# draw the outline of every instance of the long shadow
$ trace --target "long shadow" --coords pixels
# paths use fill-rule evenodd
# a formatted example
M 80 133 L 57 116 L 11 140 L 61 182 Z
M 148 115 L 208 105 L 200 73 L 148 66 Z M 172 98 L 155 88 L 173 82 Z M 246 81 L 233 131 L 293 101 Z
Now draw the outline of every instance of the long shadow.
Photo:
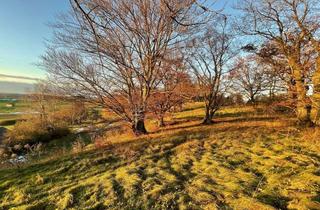
M 238 118 L 241 117 L 248 117 L 253 114 L 251 113 L 253 112 L 237 112 L 233 113 L 216 113 L 215 116 L 217 118 L 229 118 L 234 117 L 232 118 L 236 117 Z M 191 121 L 192 120 L 203 120 L 204 116 L 185 116 L 187 117 L 179 118 L 175 118 L 175 119 Z
M 215 123 L 232 123 L 237 122 L 235 123 L 242 122 L 253 122 L 257 121 L 255 122 L 267 121 L 271 121 L 276 120 L 281 118 L 274 116 L 259 116 L 261 117 L 256 117 L 240 118 L 241 117 L 234 119 L 228 119 L 226 120 L 222 119 L 224 120 L 219 119 L 219 118 L 215 120 Z
M 159 134 L 169 132 L 175 132 L 168 135 L 152 137 L 148 136 L 148 135 L 136 138 L 137 139 L 116 143 L 115 143 L 110 146 L 105 147 L 100 150 L 104 151 L 108 150 L 112 150 L 115 148 L 124 147 L 128 147 L 134 150 L 141 151 L 146 147 L 151 144 L 156 144 L 163 143 L 168 141 L 177 143 L 181 141 L 181 143 L 185 142 L 190 136 L 194 137 L 201 134 L 201 138 L 206 138 L 212 133 L 213 129 L 218 132 L 229 131 L 239 129 L 238 127 L 228 126 L 222 128 L 218 127 L 214 127 L 217 125 L 227 123 L 235 123 L 254 122 L 270 120 L 270 121 L 275 120 L 280 118 L 276 117 L 252 117 L 250 118 L 242 118 L 232 119 L 226 120 L 216 119 L 212 125 L 204 125 L 200 123 L 191 125 L 183 125 L 171 128 L 166 128 L 165 130 L 161 130 L 150 133 L 151 134 Z M 248 128 L 254 127 L 249 125 L 247 126 L 243 126 L 243 129 Z M 37 165 L 40 166 L 48 163 L 37 163 L 34 167 Z M 50 160 L 52 163 L 59 160 Z M 195 129 L 202 127 L 201 131 Z M 66 154 L 65 158 L 69 158 L 70 156 Z M 21 167 L 22 171 L 25 167 Z M 180 139 L 177 141 L 173 139 Z M 87 153 L 86 151 L 81 154 Z M 91 151 L 87 152 L 90 154 Z M 258 127 L 261 125 L 257 125 Z
M 183 120 L 187 121 L 202 120 L 203 120 L 204 117 L 202 116 L 185 116 L 187 117 L 179 118 L 173 118 L 176 120 L 183 121 Z
M 183 125 L 171 128 L 165 128 L 165 129 L 152 132 L 149 133 L 151 134 L 157 134 L 169 131 L 173 131 L 177 130 L 186 129 L 195 128 L 205 126 L 201 123 L 198 124 L 188 125 L 183 126 Z
M 269 116 L 262 117 L 262 116 L 260 117 L 253 117 L 241 118 L 241 117 L 234 119 L 226 119 L 216 118 L 211 125 L 205 125 L 201 123 L 193 125 L 179 126 L 172 128 L 166 128 L 166 129 L 153 132 L 150 134 L 163 133 L 161 132 L 180 130 L 184 130 L 192 128 L 203 127 L 208 127 L 220 124 L 227 123 L 235 123 L 254 122 L 258 122 L 267 121 L 265 120 L 271 121 L 279 119 L 279 117 Z M 191 122 L 193 121 L 189 121 L 187 122 Z
M 216 117 L 222 118 L 233 117 L 247 117 L 253 114 L 251 113 L 253 112 L 242 112 L 226 113 L 218 113 L 220 112 L 216 113 Z
M 145 149 L 149 147 L 158 144 L 172 143 L 173 145 L 171 149 L 189 140 L 194 139 L 202 139 L 207 138 L 211 135 L 213 130 L 216 132 L 223 132 L 235 130 L 239 130 L 239 126 L 226 126 L 220 127 L 215 125 L 227 123 L 235 124 L 241 122 L 251 122 L 258 121 L 275 120 L 279 117 L 252 117 L 250 118 L 242 118 L 226 120 L 217 119 L 214 124 L 210 125 L 197 124 L 174 127 L 175 128 L 168 128 L 162 131 L 158 131 L 151 134 L 155 134 L 164 133 L 164 135 L 154 136 L 148 136 L 148 135 L 137 138 L 136 139 L 123 142 L 116 143 L 97 150 L 93 153 L 96 155 L 103 153 L 110 152 L 114 151 L 114 149 L 119 147 L 128 148 L 137 152 L 139 155 L 135 158 L 131 160 L 128 160 L 128 162 L 133 161 L 140 157 L 143 154 L 145 154 Z M 64 157 L 60 157 L 56 159 L 53 159 L 39 163 L 28 165 L 22 166 L 19 170 L 20 175 L 24 175 L 28 174 L 33 171 L 34 172 L 38 171 L 41 167 L 41 171 L 45 171 L 49 163 L 49 165 L 61 162 L 61 160 L 73 159 L 72 155 L 65 155 Z M 92 151 L 81 152 L 81 156 L 92 156 Z M 250 128 L 254 127 L 259 127 L 262 125 L 246 125 L 241 127 L 244 129 Z M 1 170 L 2 172 L 7 171 L 8 173 L 17 169 L 10 168 Z M 204 129 L 197 130 L 200 126 Z M 169 132 L 169 134 L 165 136 L 165 132 Z M 115 166 L 116 167 L 120 166 L 117 163 Z
M 197 117 L 191 118 L 188 117 L 184 118 L 173 118 L 175 119 L 167 122 L 166 123 L 167 126 L 172 126 L 181 124 L 186 123 L 197 121 L 199 120 L 199 121 L 203 119 L 203 117 Z

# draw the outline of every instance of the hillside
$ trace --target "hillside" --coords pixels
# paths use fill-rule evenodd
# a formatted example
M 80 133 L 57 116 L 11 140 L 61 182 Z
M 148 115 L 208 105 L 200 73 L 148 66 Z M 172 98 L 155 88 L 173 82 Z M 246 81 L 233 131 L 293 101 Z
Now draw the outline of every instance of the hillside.
M 108 146 L 98 149 L 89 146 L 85 151 L 65 156 L 57 155 L 25 166 L 0 170 L 0 209 L 159 209 L 320 209 L 320 157 L 319 130 L 298 128 L 290 117 L 280 115 L 273 117 L 263 113 L 253 114 L 252 108 L 245 107 L 237 109 L 225 109 L 219 113 L 215 125 L 205 126 L 199 124 L 202 112 L 202 108 L 178 113 L 172 118 L 172 125 L 140 138 L 123 137 L 115 138 Z

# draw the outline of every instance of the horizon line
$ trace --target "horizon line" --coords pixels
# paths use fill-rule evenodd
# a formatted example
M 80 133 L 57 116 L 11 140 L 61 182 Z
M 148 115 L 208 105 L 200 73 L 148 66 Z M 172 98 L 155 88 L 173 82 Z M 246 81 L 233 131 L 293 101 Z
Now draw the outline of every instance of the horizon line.
M 19 79 L 27 80 L 36 81 L 42 80 L 43 79 L 33 77 L 21 76 L 10 75 L 4 74 L 0 74 L 0 78 L 2 77 L 6 78 Z

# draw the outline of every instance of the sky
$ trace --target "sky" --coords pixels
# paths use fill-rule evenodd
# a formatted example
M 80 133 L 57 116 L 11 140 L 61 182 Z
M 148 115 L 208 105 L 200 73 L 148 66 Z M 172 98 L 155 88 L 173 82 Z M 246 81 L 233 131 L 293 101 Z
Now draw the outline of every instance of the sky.
M 7 80 L 13 80 L 14 78 L 10 77 L 6 77 L 3 75 L 9 75 L 36 78 L 45 78 L 45 72 L 34 64 L 39 63 L 39 57 L 45 52 L 45 40 L 50 40 L 53 30 L 47 25 L 50 23 L 54 23 L 57 16 L 61 13 L 67 12 L 69 9 L 69 0 L 1 0 L 0 13 L 0 81 Z M 230 7 L 237 0 L 218 0 L 216 6 L 219 8 L 226 7 L 227 12 L 230 12 Z M 24 82 L 30 82 L 30 80 L 25 80 Z M 17 80 L 22 81 L 18 77 Z
M 67 12 L 69 8 L 69 0 L 2 0 L 0 7 L 0 74 L 29 77 L 34 78 L 43 78 L 46 74 L 38 67 L 35 64 L 39 62 L 39 57 L 45 52 L 45 40 L 52 38 L 52 30 L 48 25 L 48 23 L 53 23 L 56 16 L 63 12 Z M 0 75 L 0 80 L 5 77 Z

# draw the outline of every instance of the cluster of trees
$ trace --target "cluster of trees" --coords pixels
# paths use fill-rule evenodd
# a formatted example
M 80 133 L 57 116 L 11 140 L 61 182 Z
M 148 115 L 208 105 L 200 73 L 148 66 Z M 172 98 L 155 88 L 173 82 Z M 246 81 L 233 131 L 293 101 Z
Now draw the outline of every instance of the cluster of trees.
M 147 113 L 153 113 L 158 117 L 160 127 L 164 125 L 164 117 L 167 112 L 187 101 L 196 98 L 205 101 L 205 124 L 211 123 L 214 115 L 230 96 L 236 104 L 244 99 L 255 104 L 258 95 L 266 94 L 272 99 L 279 93 L 288 95 L 294 104 L 298 119 L 303 122 L 319 123 L 320 89 L 320 61 L 318 33 L 319 24 L 317 8 L 320 4 L 315 0 L 242 0 L 237 9 L 242 11 L 241 21 L 231 21 L 232 17 L 222 14 L 222 11 L 214 10 L 214 2 L 202 0 L 134 0 L 70 0 L 72 7 L 71 13 L 62 17 L 55 25 L 55 37 L 47 51 L 42 57 L 42 65 L 49 74 L 50 81 L 63 95 L 84 98 L 109 110 L 131 124 L 133 131 L 138 135 L 147 133 L 144 123 Z M 257 45 L 249 44 L 243 47 L 239 45 L 239 34 L 253 37 Z
M 275 75 L 284 81 L 287 92 L 294 104 L 298 120 L 304 123 L 319 124 L 320 110 L 320 88 L 320 48 L 319 31 L 320 27 L 319 14 L 319 1 L 315 0 L 261 0 L 257 1 L 249 0 L 243 0 L 238 8 L 242 11 L 243 16 L 241 21 L 243 23 L 239 29 L 243 34 L 253 36 L 262 43 L 259 47 L 249 46 L 248 50 L 255 51 L 263 63 L 271 66 Z
M 29 144 L 33 145 L 40 142 L 48 142 L 56 138 L 64 137 L 70 133 L 69 126 L 78 125 L 90 117 L 87 107 L 83 100 L 77 100 L 73 98 L 66 97 L 53 94 L 52 90 L 46 83 L 39 83 L 36 92 L 29 95 L 27 100 L 30 105 L 30 113 L 24 115 L 23 120 L 19 120 L 15 125 L 12 130 L 9 130 L 6 134 L 4 143 L 7 145 L 14 145 Z
M 240 93 L 249 103 L 254 104 L 257 102 L 258 98 L 263 95 L 268 97 L 269 102 L 274 102 L 277 98 L 276 96 L 282 93 L 282 94 L 286 92 L 286 86 L 283 80 L 273 66 L 263 62 L 259 56 L 255 55 L 245 55 L 247 56 L 237 57 L 234 62 L 228 77 L 232 84 L 231 87 L 234 91 Z

